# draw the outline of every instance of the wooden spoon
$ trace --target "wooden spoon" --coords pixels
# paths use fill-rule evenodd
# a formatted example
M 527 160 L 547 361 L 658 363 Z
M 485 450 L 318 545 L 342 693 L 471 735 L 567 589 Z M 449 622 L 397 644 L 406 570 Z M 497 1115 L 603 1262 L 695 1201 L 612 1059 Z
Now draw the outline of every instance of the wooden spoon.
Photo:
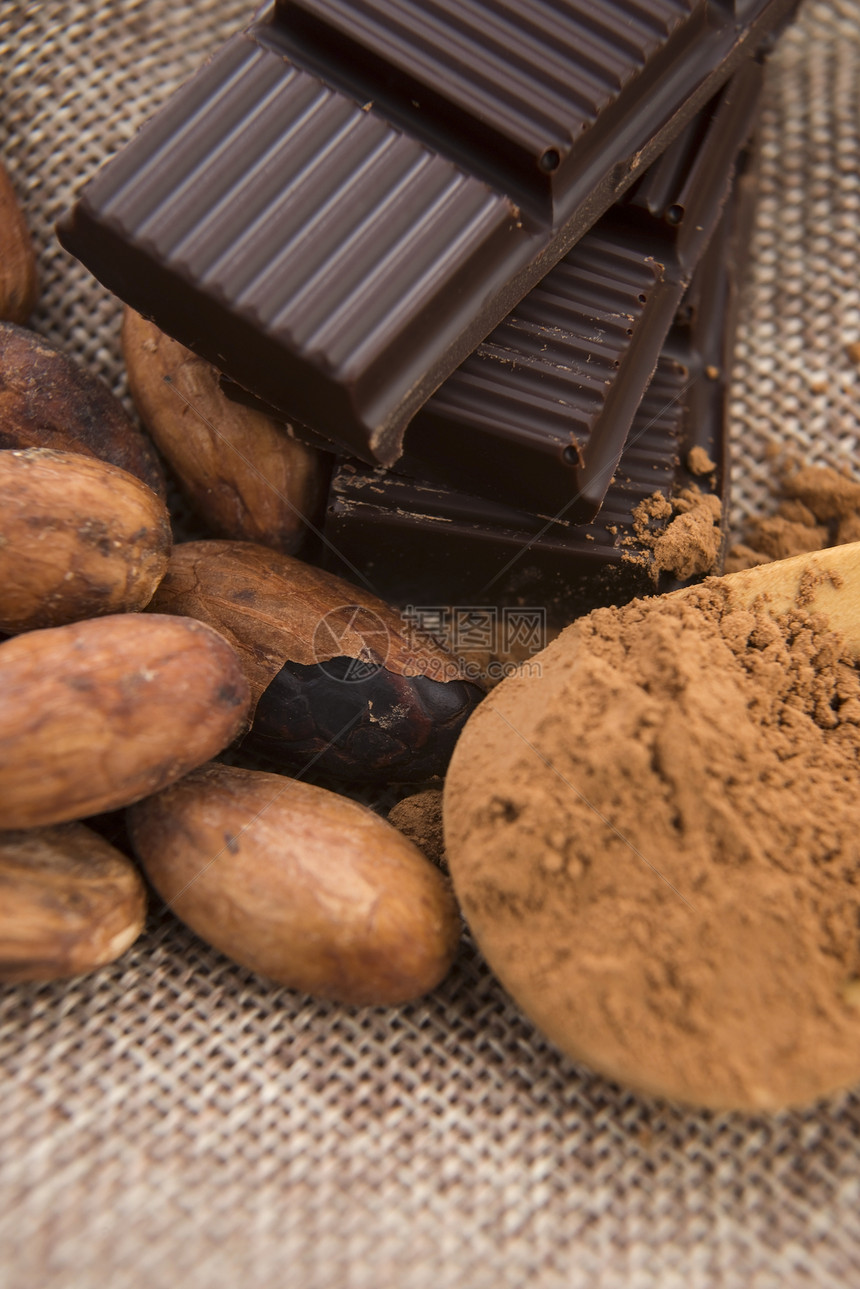
M 512 997 L 561 1051 L 620 1082 L 686 1104 L 755 1111 L 803 1104 L 860 1080 L 860 1012 L 855 1012 L 860 972 L 849 950 L 859 914 L 856 779 L 847 760 L 836 767 L 789 755 L 766 701 L 757 704 L 715 668 L 709 689 L 707 649 L 671 657 L 672 626 L 647 636 L 638 664 L 653 662 L 647 684 L 625 683 L 622 647 L 589 666 L 589 633 L 575 625 L 536 659 L 540 669 L 504 680 L 477 709 L 457 743 L 444 788 L 445 847 L 455 890 L 480 949 Z M 860 658 L 860 547 L 859 542 L 756 567 L 673 593 L 704 604 L 708 587 L 725 591 L 730 609 L 763 611 L 775 618 L 795 608 L 819 613 Z M 776 740 L 759 776 L 753 759 L 771 745 L 753 746 L 751 735 L 760 719 Z M 800 820 L 799 801 L 822 812 L 820 822 Z M 762 677 L 781 663 L 759 658 Z M 666 596 L 643 602 L 643 619 Z
M 730 606 L 739 609 L 758 608 L 774 618 L 795 608 L 827 616 L 830 628 L 842 636 L 853 657 L 860 658 L 860 541 L 815 552 L 811 552 L 725 575 L 717 580 L 727 593 Z M 698 587 L 688 587 L 672 594 L 680 596 L 694 594 Z

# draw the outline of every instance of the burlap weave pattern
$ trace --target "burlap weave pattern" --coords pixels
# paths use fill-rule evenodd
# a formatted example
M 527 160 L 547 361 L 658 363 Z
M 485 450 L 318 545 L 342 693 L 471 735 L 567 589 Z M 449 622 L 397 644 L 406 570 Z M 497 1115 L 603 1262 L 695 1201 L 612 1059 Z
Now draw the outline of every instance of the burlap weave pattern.
M 636 1097 L 559 1057 L 518 1014 L 467 942 L 447 983 L 423 1003 L 397 1009 L 356 1011 L 315 1002 L 267 984 L 209 950 L 167 914 L 154 911 L 148 934 L 116 966 L 67 984 L 5 988 L 0 999 L 4 1107 L 0 1128 L 0 1282 L 9 1289 L 270 1286 L 301 1289 L 509 1289 L 641 1289 L 707 1286 L 842 1286 L 860 1283 L 860 1098 L 848 1093 L 808 1112 L 754 1117 L 692 1113 Z M 860 8 L 859 0 L 812 0 L 782 42 L 771 69 L 763 125 L 762 198 L 746 290 L 733 404 L 736 432 L 735 519 L 766 505 L 767 451 L 775 443 L 829 464 L 856 462 L 860 409 L 860 368 L 845 351 L 860 335 Z M 113 151 L 249 10 L 235 0 L 17 4 L 0 0 L 2 152 L 40 240 L 44 296 L 34 325 L 68 346 L 122 392 L 116 305 L 52 242 L 51 225 L 77 183 Z

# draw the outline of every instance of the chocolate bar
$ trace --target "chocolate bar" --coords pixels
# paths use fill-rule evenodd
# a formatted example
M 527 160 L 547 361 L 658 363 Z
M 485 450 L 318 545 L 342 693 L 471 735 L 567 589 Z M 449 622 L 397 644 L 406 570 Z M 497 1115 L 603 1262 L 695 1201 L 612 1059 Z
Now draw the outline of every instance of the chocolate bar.
M 393 463 L 400 454 L 403 429 L 435 389 L 665 148 L 735 70 L 792 11 L 796 0 L 715 0 L 414 0 L 282 0 L 225 45 L 88 186 L 59 229 L 61 239 L 112 291 L 281 413 L 370 462 Z
M 403 455 L 394 467 L 399 473 L 550 517 L 563 507 L 566 520 L 586 523 L 596 516 L 674 316 L 697 263 L 712 236 L 730 189 L 735 160 L 751 133 L 762 82 L 762 66 L 752 62 L 741 69 L 634 186 L 511 313 L 426 403 L 406 431 Z
M 727 492 L 725 401 L 732 340 L 734 281 L 729 271 L 737 212 L 725 214 L 699 267 L 661 353 L 657 369 L 637 411 L 626 446 L 596 522 L 572 524 L 565 515 L 553 522 L 486 500 L 408 479 L 390 470 L 372 469 L 357 461 L 341 461 L 333 476 L 326 520 L 327 566 L 352 577 L 357 569 L 389 601 L 403 605 L 526 605 L 545 609 L 550 621 L 560 625 L 600 605 L 619 604 L 637 596 L 670 590 L 702 575 L 680 576 L 659 566 L 654 551 L 655 525 L 647 516 L 657 514 L 656 529 L 667 522 L 669 506 L 654 505 L 654 498 L 672 499 L 689 488 L 725 501 Z

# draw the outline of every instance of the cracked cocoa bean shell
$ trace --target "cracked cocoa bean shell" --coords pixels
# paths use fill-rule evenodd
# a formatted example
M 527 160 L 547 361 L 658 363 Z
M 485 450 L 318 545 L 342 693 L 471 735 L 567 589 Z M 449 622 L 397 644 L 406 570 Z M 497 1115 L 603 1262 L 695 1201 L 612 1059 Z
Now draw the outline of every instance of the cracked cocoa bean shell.
M 251 408 L 229 399 L 220 388 L 218 370 L 132 310 L 125 310 L 122 340 L 131 393 L 145 427 L 176 475 L 191 506 L 216 536 L 257 542 L 288 552 L 296 551 L 320 507 L 327 468 L 323 454 L 291 438 L 288 427 Z
M 460 918 L 447 880 L 411 843 L 372 811 L 336 793 L 278 775 L 215 764 L 200 768 L 166 790 L 139 803 L 128 812 L 131 840 L 151 882 L 174 911 L 202 938 L 239 963 L 293 989 L 355 1005 L 395 1005 L 418 997 L 435 987 L 449 970 L 460 935 Z
M 35 305 L 38 288 L 36 260 L 33 244 L 25 218 L 7 171 L 0 163 L 0 318 L 15 323 L 26 323 Z
M 146 911 L 145 887 L 133 863 L 84 824 L 72 823 L 59 826 L 0 832 L 0 981 L 11 983 L 55 980 L 88 972 L 117 959 L 131 946 L 143 929 Z
M 164 475 L 153 445 L 131 420 L 122 405 L 102 381 L 57 346 L 21 326 L 0 322 L 0 449 L 23 449 L 37 447 L 76 452 L 102 459 L 138 477 L 160 497 L 165 497 Z
M 400 613 L 377 598 L 331 574 L 283 554 L 247 543 L 203 541 L 177 545 L 150 608 L 195 617 L 217 628 L 235 647 L 252 688 L 255 707 L 253 724 L 242 748 L 267 757 L 277 767 L 297 771 L 312 767 L 343 780 L 367 782 L 420 782 L 443 773 L 464 722 L 484 693 L 466 679 L 462 663 L 435 641 L 410 629 Z
M 233 742 L 245 728 L 250 694 L 234 651 L 218 633 L 198 621 L 159 615 L 124 614 L 104 617 L 19 635 L 0 645 L 0 819 L 9 830 L 76 820 L 124 806 L 171 783 Z
M 45 449 L 0 450 L 0 630 L 11 633 L 62 625 L 70 621 L 145 608 L 166 569 L 171 545 L 170 519 L 165 505 L 145 484 L 125 471 L 91 457 Z

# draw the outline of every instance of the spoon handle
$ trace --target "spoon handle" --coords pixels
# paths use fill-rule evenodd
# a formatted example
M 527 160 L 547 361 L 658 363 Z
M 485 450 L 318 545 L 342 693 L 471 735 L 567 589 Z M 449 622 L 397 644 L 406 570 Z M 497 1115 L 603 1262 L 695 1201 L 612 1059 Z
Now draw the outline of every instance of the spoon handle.
M 729 596 L 730 606 L 737 608 L 760 608 L 774 617 L 797 608 L 827 615 L 831 629 L 841 634 L 855 658 L 860 658 L 860 541 L 792 557 L 726 575 L 721 580 Z

